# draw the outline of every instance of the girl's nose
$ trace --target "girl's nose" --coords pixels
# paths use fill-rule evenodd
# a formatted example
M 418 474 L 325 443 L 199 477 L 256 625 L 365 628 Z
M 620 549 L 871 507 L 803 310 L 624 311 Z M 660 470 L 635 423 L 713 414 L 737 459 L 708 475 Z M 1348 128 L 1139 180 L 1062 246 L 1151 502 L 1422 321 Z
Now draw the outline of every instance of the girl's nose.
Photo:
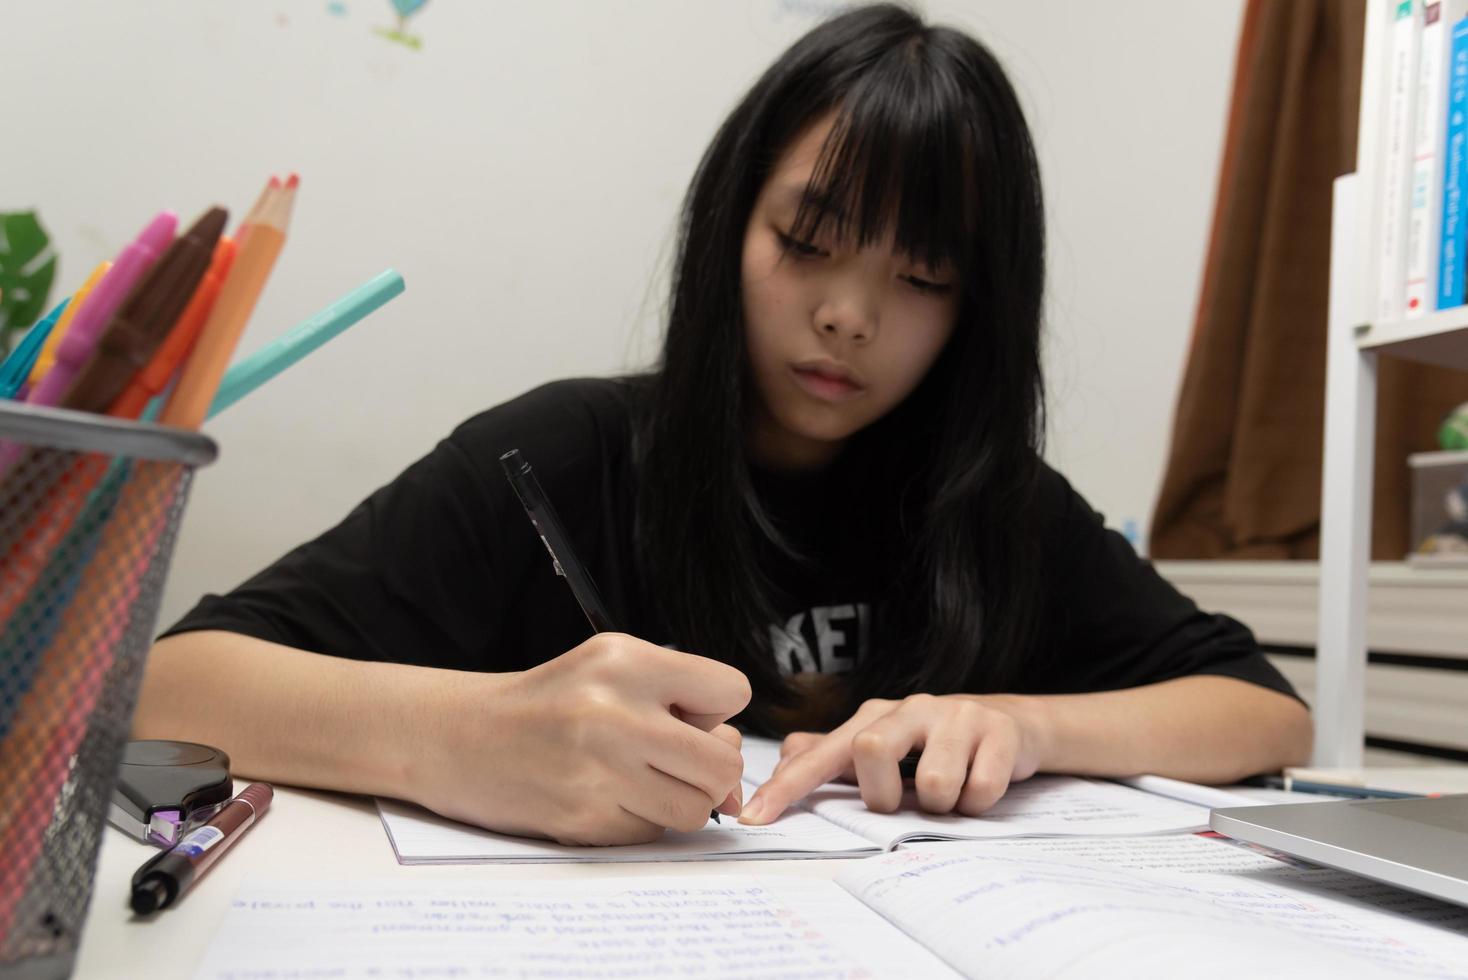
M 869 343 L 876 336 L 878 319 L 876 298 L 866 283 L 850 281 L 853 277 L 844 277 L 835 281 L 815 310 L 813 325 L 819 333 L 857 344 Z

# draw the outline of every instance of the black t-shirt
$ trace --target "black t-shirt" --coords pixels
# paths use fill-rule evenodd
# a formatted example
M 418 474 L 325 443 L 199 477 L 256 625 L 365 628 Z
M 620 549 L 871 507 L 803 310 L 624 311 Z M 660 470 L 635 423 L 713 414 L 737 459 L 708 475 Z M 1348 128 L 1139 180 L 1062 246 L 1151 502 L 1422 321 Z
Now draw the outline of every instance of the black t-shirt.
M 519 670 L 547 661 L 586 640 L 591 630 L 565 581 L 560 580 L 501 468 L 499 455 L 517 447 L 532 466 L 620 630 L 681 649 L 679 638 L 665 635 L 655 600 L 636 580 L 631 537 L 634 507 L 632 416 L 639 387 L 625 380 L 587 379 L 550 383 L 467 420 L 431 452 L 357 506 L 340 524 L 287 554 L 225 596 L 208 595 L 168 633 L 208 629 L 226 630 L 328 655 L 478 671 Z M 1297 697 L 1287 681 L 1266 661 L 1248 629 L 1228 617 L 1205 614 L 1161 578 L 1056 472 L 1044 466 L 1039 490 L 1042 627 L 1053 656 L 1025 671 L 1008 693 L 1067 693 L 1122 689 L 1197 673 L 1230 676 Z M 852 524 L 862 505 L 847 488 L 840 507 L 820 476 L 793 478 L 756 471 L 755 488 L 778 526 L 821 556 L 816 564 L 772 566 L 769 578 L 782 598 L 783 620 L 771 625 L 772 654 L 786 675 L 840 675 L 865 657 L 888 654 L 868 649 L 873 611 L 882 602 L 886 576 Z

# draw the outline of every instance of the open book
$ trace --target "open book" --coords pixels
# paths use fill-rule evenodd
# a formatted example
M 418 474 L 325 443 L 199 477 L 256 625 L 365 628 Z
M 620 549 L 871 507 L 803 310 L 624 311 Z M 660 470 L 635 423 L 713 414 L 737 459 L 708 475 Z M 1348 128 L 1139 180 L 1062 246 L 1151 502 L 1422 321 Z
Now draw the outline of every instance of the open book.
M 245 881 L 196 975 L 206 978 L 448 976 L 622 977 L 627 976 L 918 978 L 935 977 L 1213 978 L 1468 977 L 1468 910 L 1329 870 L 1301 867 L 1228 843 L 1190 834 L 1147 838 L 1068 838 L 1005 840 L 904 850 L 852 864 L 831 881 L 780 875 L 605 877 L 531 881 L 403 878 L 327 883 Z
M 867 810 L 855 786 L 827 784 L 769 826 L 749 827 L 727 818 L 693 833 L 669 832 L 653 844 L 612 847 L 575 847 L 490 832 L 452 821 L 408 803 L 378 799 L 379 812 L 400 864 L 503 862 L 533 863 L 861 857 L 887 851 L 910 842 L 1042 836 L 1138 836 L 1207 829 L 1208 807 L 1108 781 L 1045 775 L 1012 785 L 1004 798 L 982 817 L 924 814 L 910 796 L 896 814 L 882 814 Z M 778 757 L 778 745 L 768 740 L 746 739 L 746 799 L 770 774 Z

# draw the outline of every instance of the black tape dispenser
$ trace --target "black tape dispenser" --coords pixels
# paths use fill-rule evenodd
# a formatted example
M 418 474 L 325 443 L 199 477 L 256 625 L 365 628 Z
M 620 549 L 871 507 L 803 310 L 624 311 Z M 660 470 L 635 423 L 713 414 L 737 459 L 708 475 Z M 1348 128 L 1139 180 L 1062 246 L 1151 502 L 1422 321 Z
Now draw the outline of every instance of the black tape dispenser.
M 164 740 L 136 740 L 126 745 L 108 812 L 108 822 L 136 840 L 171 848 L 184 834 L 207 821 L 233 795 L 228 756 L 219 749 L 195 743 Z

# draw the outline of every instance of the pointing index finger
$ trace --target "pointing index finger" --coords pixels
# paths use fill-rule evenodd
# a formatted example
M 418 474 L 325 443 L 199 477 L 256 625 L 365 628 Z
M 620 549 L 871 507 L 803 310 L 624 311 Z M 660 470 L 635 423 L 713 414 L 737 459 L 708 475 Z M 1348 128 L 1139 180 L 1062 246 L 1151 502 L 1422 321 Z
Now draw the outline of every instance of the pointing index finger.
M 815 746 L 784 761 L 779 771 L 761 786 L 740 813 L 740 822 L 752 825 L 768 824 L 778 817 L 794 802 L 803 798 L 819 786 L 838 777 L 851 762 L 851 735 L 839 729 L 820 740 Z

